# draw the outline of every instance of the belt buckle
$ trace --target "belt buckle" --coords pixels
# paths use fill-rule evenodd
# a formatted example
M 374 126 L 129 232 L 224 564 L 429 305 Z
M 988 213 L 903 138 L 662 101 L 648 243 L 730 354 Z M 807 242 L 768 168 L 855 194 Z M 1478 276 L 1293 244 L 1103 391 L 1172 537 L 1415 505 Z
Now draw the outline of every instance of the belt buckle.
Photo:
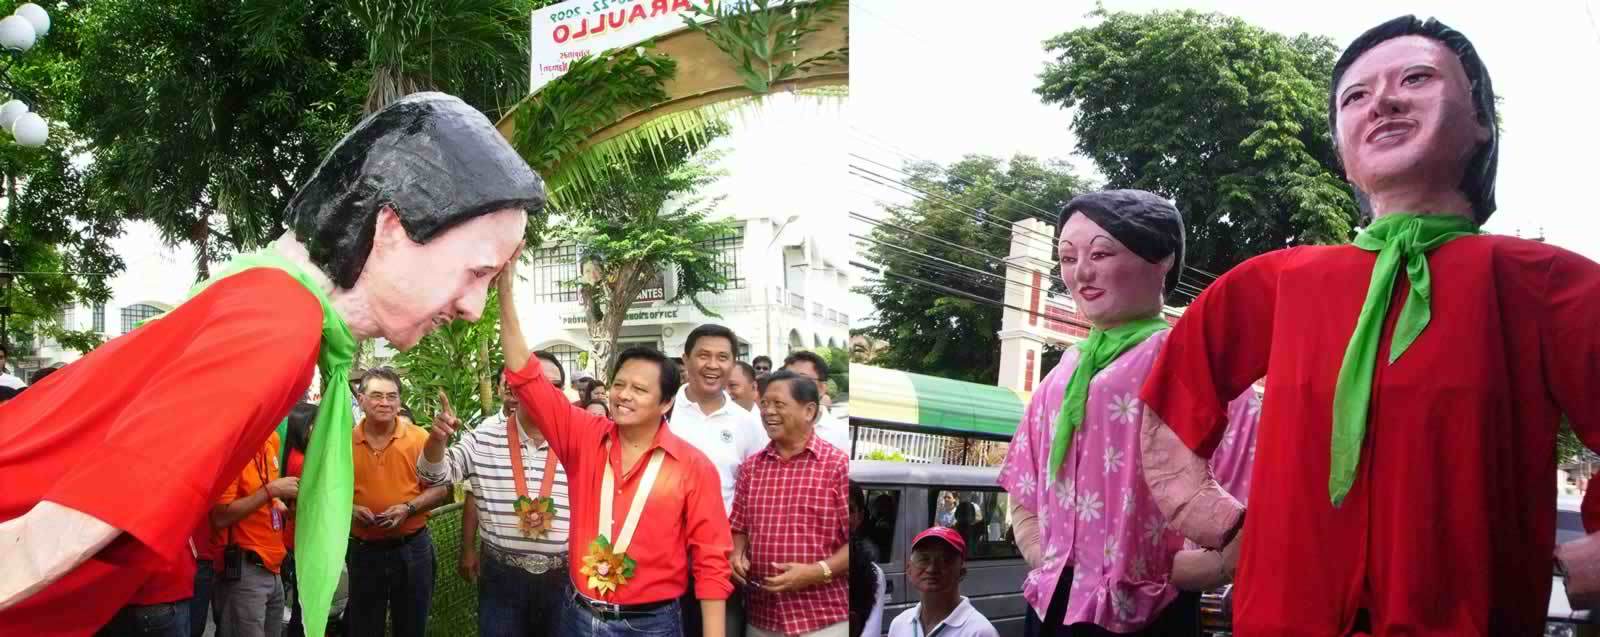
M 608 616 L 614 619 L 620 619 L 622 616 L 622 606 L 619 604 L 615 604 L 607 602 L 585 598 L 590 605 L 603 616 Z
M 531 574 L 538 575 L 544 574 L 552 570 L 553 565 L 551 560 L 548 556 L 541 554 L 527 555 L 527 569 Z

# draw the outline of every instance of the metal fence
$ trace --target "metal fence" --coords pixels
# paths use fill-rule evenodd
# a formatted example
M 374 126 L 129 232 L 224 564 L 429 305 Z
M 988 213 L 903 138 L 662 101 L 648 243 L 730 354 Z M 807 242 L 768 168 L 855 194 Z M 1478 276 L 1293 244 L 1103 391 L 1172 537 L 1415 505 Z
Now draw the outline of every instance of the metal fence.
M 865 427 L 855 427 L 853 433 L 855 437 L 853 459 L 866 459 L 876 451 L 886 455 L 891 455 L 897 452 L 908 462 L 949 464 L 975 466 L 997 466 L 1003 459 L 1008 443 L 995 441 L 975 440 L 959 437 L 898 431 Z
M 434 510 L 427 524 L 435 547 L 437 560 L 434 591 L 427 632 L 428 636 L 447 637 L 476 636 L 478 632 L 477 612 L 478 606 L 476 585 L 463 579 L 458 573 L 457 567 L 461 554 L 462 504 L 455 503 Z

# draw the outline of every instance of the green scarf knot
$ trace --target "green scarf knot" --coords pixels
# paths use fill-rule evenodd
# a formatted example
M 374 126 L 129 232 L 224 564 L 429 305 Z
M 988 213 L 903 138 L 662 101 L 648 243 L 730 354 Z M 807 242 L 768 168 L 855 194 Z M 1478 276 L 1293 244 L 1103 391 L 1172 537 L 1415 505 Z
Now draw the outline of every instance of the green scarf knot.
M 323 635 L 345 559 L 353 505 L 353 436 L 354 420 L 349 379 L 357 342 L 316 281 L 297 265 L 269 247 L 236 257 L 217 275 L 191 289 L 191 297 L 217 281 L 248 269 L 262 267 L 283 270 L 316 296 L 324 316 L 318 363 L 324 390 L 309 443 L 296 508 L 295 546 L 298 590 L 307 635 Z
M 1050 477 L 1058 477 L 1073 436 L 1082 423 L 1085 413 L 1089 383 L 1093 377 L 1127 351 L 1142 343 L 1154 334 L 1170 326 L 1165 320 L 1158 316 L 1133 321 L 1107 330 L 1091 329 L 1087 337 L 1075 345 L 1081 351 L 1077 363 L 1067 384 L 1061 408 L 1056 421 L 1050 456 Z
M 1366 427 L 1378 346 L 1399 270 L 1403 261 L 1410 289 L 1397 320 L 1388 358 L 1392 365 L 1421 334 L 1431 319 L 1431 283 L 1427 254 L 1455 238 L 1478 234 L 1478 223 L 1460 215 L 1389 214 L 1379 218 L 1354 238 L 1355 247 L 1378 254 L 1365 300 L 1346 350 L 1338 376 L 1334 401 L 1329 492 L 1332 504 L 1339 507 L 1352 487 Z

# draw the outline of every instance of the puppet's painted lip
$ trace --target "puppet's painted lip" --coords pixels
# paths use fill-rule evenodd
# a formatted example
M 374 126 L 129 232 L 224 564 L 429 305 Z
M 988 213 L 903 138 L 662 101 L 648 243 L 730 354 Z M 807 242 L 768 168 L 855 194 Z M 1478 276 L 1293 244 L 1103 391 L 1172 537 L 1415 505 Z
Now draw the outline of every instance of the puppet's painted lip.
M 1099 288 L 1087 287 L 1078 291 L 1077 296 L 1079 298 L 1086 301 L 1091 301 L 1098 298 L 1104 294 L 1104 290 Z
M 1380 143 L 1392 140 L 1397 140 L 1413 131 L 1417 128 L 1417 124 L 1409 120 L 1390 120 L 1373 128 L 1366 136 L 1367 143 Z

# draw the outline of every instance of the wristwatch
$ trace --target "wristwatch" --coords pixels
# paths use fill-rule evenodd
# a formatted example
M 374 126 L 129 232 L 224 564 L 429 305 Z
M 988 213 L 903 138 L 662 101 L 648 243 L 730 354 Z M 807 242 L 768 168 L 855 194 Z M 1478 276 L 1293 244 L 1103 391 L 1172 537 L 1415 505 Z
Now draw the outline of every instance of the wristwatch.
M 408 510 L 408 516 L 414 516 L 417 512 L 417 508 L 409 501 L 404 503 Z

